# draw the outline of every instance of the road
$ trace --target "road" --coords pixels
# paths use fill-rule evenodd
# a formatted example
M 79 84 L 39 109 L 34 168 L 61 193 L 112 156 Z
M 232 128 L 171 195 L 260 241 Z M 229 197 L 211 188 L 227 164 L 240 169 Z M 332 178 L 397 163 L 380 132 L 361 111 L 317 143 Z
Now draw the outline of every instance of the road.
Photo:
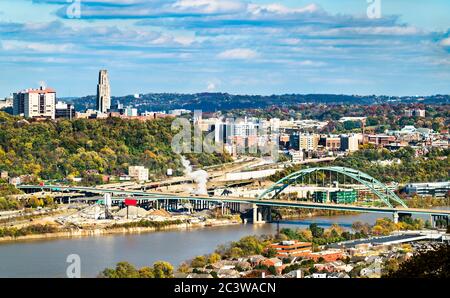
M 287 207 L 294 208 L 319 209 L 360 212 L 379 213 L 402 213 L 422 215 L 431 215 L 446 216 L 450 217 L 450 210 L 423 209 L 411 208 L 372 207 L 337 204 L 308 202 L 298 201 L 276 200 L 261 200 L 249 198 L 229 197 L 225 196 L 221 197 L 197 196 L 191 194 L 183 193 L 178 194 L 158 192 L 121 190 L 113 189 L 102 189 L 93 187 L 72 187 L 47 185 L 45 186 L 21 185 L 17 188 L 24 189 L 58 189 L 58 191 L 66 190 L 72 192 L 83 192 L 100 194 L 103 193 L 112 193 L 115 195 L 119 195 L 137 197 L 146 197 L 146 199 L 161 199 L 192 200 L 203 200 L 215 202 L 231 202 L 247 204 L 255 204 L 259 206 Z

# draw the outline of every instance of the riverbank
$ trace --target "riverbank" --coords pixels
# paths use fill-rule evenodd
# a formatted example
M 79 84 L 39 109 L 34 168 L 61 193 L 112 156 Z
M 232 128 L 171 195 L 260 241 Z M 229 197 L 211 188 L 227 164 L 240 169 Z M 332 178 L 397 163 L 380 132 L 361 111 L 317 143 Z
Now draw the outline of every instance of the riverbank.
M 359 212 L 344 211 L 330 210 L 313 210 L 299 209 L 294 211 L 286 212 L 289 209 L 281 209 L 280 211 L 282 219 L 306 219 L 316 217 L 331 217 L 338 216 L 357 215 L 361 213 Z
M 102 236 L 116 234 L 136 234 L 147 233 L 170 230 L 186 230 L 198 228 L 234 225 L 242 224 L 242 221 L 235 219 L 222 219 L 218 220 L 208 220 L 204 222 L 194 223 L 184 222 L 182 223 L 170 224 L 158 227 L 120 227 L 108 226 L 99 228 L 83 229 L 73 229 L 55 232 L 47 233 L 25 235 L 16 237 L 12 236 L 0 237 L 0 244 L 2 243 L 26 241 L 41 240 L 52 240 L 56 239 Z

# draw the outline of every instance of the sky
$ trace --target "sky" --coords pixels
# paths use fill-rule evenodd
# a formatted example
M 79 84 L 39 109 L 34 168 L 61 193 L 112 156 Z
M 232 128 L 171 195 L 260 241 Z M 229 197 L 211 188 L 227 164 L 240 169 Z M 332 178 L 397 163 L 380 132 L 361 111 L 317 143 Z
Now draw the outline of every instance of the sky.
M 26 88 L 37 88 L 42 83 L 55 89 L 58 97 L 95 95 L 99 69 L 108 69 L 113 96 L 140 93 L 166 92 L 170 93 L 225 92 L 236 94 L 256 94 L 319 93 L 376 95 L 417 95 L 450 94 L 450 0 L 415 1 L 407 0 L 132 0 L 0 0 L 0 98 Z

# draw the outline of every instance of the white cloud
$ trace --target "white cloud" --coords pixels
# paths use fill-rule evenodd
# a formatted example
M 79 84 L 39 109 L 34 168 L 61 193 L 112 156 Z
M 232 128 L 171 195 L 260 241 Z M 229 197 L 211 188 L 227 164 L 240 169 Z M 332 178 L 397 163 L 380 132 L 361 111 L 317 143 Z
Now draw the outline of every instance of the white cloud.
M 442 39 L 440 43 L 442 47 L 443 46 L 446 47 L 450 47 L 450 37 L 448 38 Z
M 179 11 L 202 13 L 212 14 L 210 13 L 233 13 L 238 12 L 246 7 L 245 3 L 241 1 L 233 0 L 179 0 L 172 5 L 173 8 Z
M 375 35 L 391 35 L 400 36 L 409 35 L 413 36 L 424 33 L 415 27 L 409 26 L 391 26 L 387 27 L 373 26 L 367 27 L 355 27 L 333 28 L 333 29 L 315 32 L 312 34 L 319 36 L 331 36 L 354 35 L 368 35 L 366 36 Z
M 292 62 L 292 64 L 302 66 L 319 67 L 324 66 L 327 64 L 325 63 L 320 61 L 304 60 L 302 61 L 296 61 Z
M 244 60 L 257 58 L 258 54 L 257 52 L 250 49 L 242 48 L 235 48 L 237 49 L 233 49 L 221 52 L 218 56 L 219 58 L 224 59 L 242 59 Z
M 208 92 L 215 91 L 217 86 L 216 85 L 215 83 L 211 82 L 209 82 L 207 86 L 207 90 Z
M 28 51 L 42 53 L 67 53 L 75 51 L 75 45 L 71 44 L 56 44 L 46 43 L 30 42 L 26 42 L 11 40 L 3 40 L 2 43 L 2 48 L 6 51 Z
M 280 4 L 271 4 L 263 5 L 253 4 L 249 4 L 248 8 L 249 12 L 255 15 L 268 14 L 294 14 L 313 13 L 318 12 L 322 10 L 319 6 L 315 4 L 311 4 L 304 7 L 298 8 L 289 8 Z
M 287 38 L 280 41 L 283 43 L 289 45 L 297 45 L 301 43 L 301 39 L 295 38 Z
M 175 38 L 174 36 L 174 41 L 184 46 L 188 46 L 192 44 L 195 40 L 195 38 L 190 36 L 176 36 Z

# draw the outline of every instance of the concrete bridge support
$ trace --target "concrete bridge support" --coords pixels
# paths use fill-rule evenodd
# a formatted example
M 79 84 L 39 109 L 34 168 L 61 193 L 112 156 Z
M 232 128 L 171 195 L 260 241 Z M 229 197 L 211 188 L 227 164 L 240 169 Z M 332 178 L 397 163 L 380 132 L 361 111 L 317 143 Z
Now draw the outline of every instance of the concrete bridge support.
M 269 222 L 271 221 L 271 207 L 265 206 L 258 206 L 257 204 L 253 204 L 253 223 L 257 223 L 255 224 Z
M 448 227 L 450 222 L 449 217 L 450 216 L 440 215 L 432 215 L 431 218 L 431 224 L 433 228 L 441 228 Z
M 412 216 L 412 214 L 410 213 L 406 213 L 394 212 L 393 215 L 393 222 L 397 224 L 399 221 L 403 221 L 408 218 L 411 218 Z
M 412 216 L 413 215 L 409 213 L 405 213 L 395 212 L 393 214 L 393 222 L 397 224 L 399 221 L 403 221 L 408 218 L 411 218 Z
M 260 210 L 256 204 L 253 204 L 252 209 L 253 207 L 253 222 L 254 224 L 261 223 L 262 221 L 262 216 L 260 212 Z
M 393 221 L 396 225 L 399 221 L 399 216 L 398 212 L 394 212 L 393 215 Z

